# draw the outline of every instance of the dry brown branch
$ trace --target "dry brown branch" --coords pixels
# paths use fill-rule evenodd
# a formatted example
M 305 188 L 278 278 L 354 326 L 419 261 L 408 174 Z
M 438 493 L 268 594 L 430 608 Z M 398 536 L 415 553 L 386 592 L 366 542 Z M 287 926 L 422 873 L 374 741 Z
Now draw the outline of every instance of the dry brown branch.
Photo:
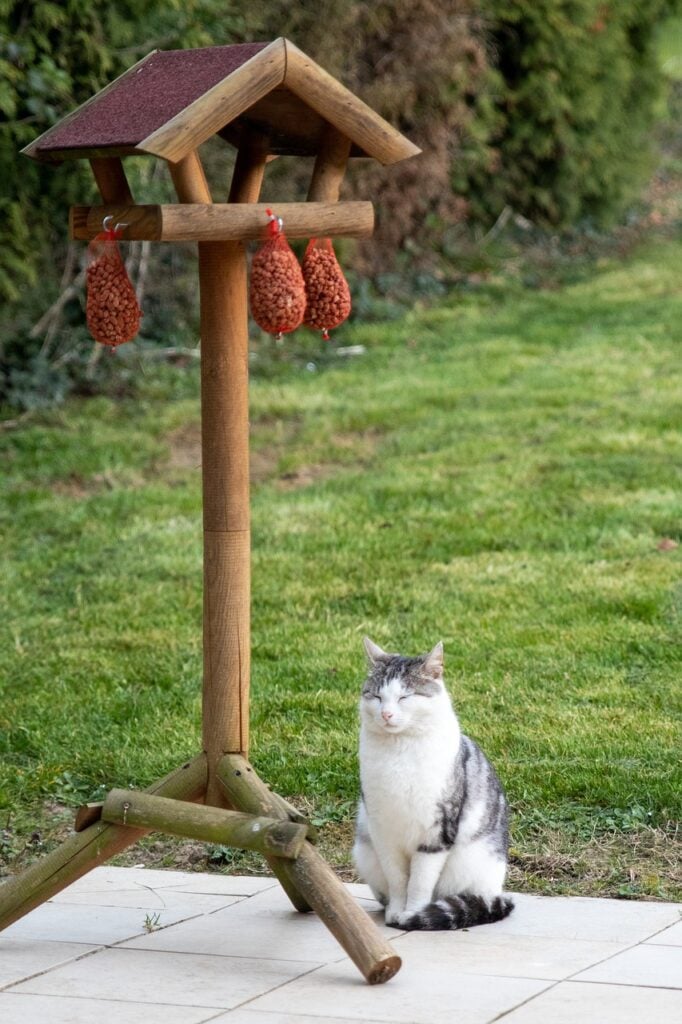
M 29 332 L 29 337 L 33 339 L 39 337 L 50 325 L 53 319 L 57 318 L 68 301 L 75 297 L 83 286 L 85 281 L 86 270 L 83 268 L 69 286 L 65 288 L 55 301 L 34 325 Z

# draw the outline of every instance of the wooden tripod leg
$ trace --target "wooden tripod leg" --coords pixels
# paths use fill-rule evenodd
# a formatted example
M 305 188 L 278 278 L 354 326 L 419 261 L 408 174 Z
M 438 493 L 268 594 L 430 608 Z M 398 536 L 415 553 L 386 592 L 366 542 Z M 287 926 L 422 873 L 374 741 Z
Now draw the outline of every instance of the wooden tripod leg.
M 288 863 L 288 872 L 294 884 L 347 953 L 370 984 L 381 984 L 391 979 L 401 967 L 401 960 L 388 942 L 384 940 L 374 923 L 349 895 L 341 882 L 330 867 L 310 844 L 305 844 L 298 858 Z
M 110 824 L 100 821 L 71 837 L 59 847 L 0 886 L 0 931 L 94 868 L 135 842 L 150 830 Z M 147 793 L 188 801 L 199 799 L 204 795 L 207 779 L 206 757 L 202 754 L 147 789 Z
M 239 755 L 225 755 L 218 766 L 218 776 L 226 794 L 229 805 L 247 813 L 291 820 L 288 810 L 284 802 L 269 790 L 256 774 L 245 758 Z M 286 869 L 286 862 L 276 857 L 267 856 L 265 859 L 287 894 L 295 909 L 302 913 L 310 912 L 312 908 L 299 891 Z
M 295 862 L 274 858 L 268 861 L 298 910 L 297 902 L 290 896 L 292 888 L 299 901 L 304 900 L 306 909 L 314 910 L 339 942 L 371 985 L 386 982 L 400 969 L 401 961 L 390 945 L 383 938 L 367 914 L 354 902 L 332 870 L 310 844 L 306 843 Z M 276 816 L 277 812 L 284 813 L 275 794 L 271 793 L 246 760 L 238 755 L 226 755 L 219 765 L 219 776 L 234 807 L 249 813 Z

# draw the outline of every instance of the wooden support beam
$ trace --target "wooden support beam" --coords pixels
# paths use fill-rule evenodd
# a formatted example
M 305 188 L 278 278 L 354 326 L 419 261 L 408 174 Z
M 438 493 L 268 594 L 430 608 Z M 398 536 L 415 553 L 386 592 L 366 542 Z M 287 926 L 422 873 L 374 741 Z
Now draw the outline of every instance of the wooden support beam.
M 99 821 L 68 839 L 60 846 L 0 886 L 0 931 L 87 873 L 141 838 L 149 830 L 116 825 Z M 202 754 L 150 787 L 146 792 L 179 800 L 195 800 L 203 798 L 207 783 L 207 758 Z
M 377 927 L 365 911 L 354 901 L 332 869 L 310 844 L 305 844 L 298 859 L 294 862 L 282 861 L 288 865 L 287 872 L 296 888 L 311 906 L 370 984 L 381 984 L 390 980 L 400 969 L 402 961 L 393 948 L 382 936 Z
M 204 204 L 211 204 L 212 200 L 204 169 L 198 153 L 194 149 L 177 163 L 168 165 L 170 174 L 180 203 L 185 204 L 195 203 Z
M 417 154 L 421 151 L 357 97 L 352 94 L 333 77 L 287 39 L 284 85 L 307 105 L 351 138 L 363 151 L 379 160 L 383 164 L 390 164 Z
M 252 133 L 245 133 L 237 154 L 228 200 L 229 203 L 247 203 L 254 204 L 258 202 L 265 170 L 268 159 L 268 141 L 266 137 L 260 134 Z
M 351 149 L 351 140 L 332 125 L 329 124 L 323 136 L 320 150 L 314 164 L 311 182 L 307 198 L 309 202 L 337 202 Z
M 305 904 L 314 910 L 353 960 L 370 984 L 386 983 L 399 969 L 402 962 L 390 945 L 385 941 L 372 921 L 348 894 L 339 879 L 311 845 L 306 843 L 295 861 L 275 860 L 272 865 L 287 891 L 291 888 Z M 245 758 L 229 755 L 220 762 L 219 773 L 233 806 L 250 813 L 270 813 L 277 808 L 272 795 Z
M 266 855 L 295 859 L 299 854 L 306 840 L 307 830 L 305 825 L 271 818 L 193 804 L 132 790 L 114 789 L 106 797 L 102 811 L 102 820 L 116 824 L 145 829 L 253 851 Z
M 240 243 L 200 242 L 202 445 L 204 536 L 204 649 L 203 725 L 204 747 L 209 756 L 210 778 L 214 781 L 216 766 L 224 752 L 248 750 L 249 730 L 250 630 L 250 514 L 249 503 L 247 290 L 245 253 Z M 221 803 L 224 797 L 217 782 L 207 796 L 208 803 Z
M 145 205 L 111 204 L 96 206 L 75 206 L 70 209 L 70 237 L 89 242 L 102 228 L 103 218 L 108 215 L 128 225 L 120 236 L 126 240 L 223 242 L 265 239 L 268 221 L 267 208 L 283 218 L 287 238 L 304 239 L 315 236 L 363 238 L 371 236 L 374 226 L 373 205 L 368 202 L 324 202 L 268 204 L 254 203 L 209 204 L 202 202 L 189 202 L 185 204 Z
M 119 157 L 99 157 L 90 159 L 91 168 L 104 203 L 112 203 L 129 205 L 134 202 L 122 162 Z

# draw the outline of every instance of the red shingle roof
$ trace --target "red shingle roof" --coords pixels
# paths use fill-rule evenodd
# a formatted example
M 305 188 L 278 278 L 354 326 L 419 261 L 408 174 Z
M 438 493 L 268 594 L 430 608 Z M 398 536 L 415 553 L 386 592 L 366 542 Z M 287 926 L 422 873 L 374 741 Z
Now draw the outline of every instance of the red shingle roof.
M 124 74 L 107 89 L 44 135 L 37 146 L 38 153 L 43 154 L 58 150 L 103 147 L 133 147 L 268 45 L 268 43 L 245 43 L 236 45 L 154 52 Z

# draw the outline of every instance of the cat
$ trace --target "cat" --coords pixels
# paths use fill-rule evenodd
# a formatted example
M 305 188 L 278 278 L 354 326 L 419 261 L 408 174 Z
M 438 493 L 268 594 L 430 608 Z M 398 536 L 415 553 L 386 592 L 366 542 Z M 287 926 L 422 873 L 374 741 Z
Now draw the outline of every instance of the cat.
M 459 723 L 443 681 L 443 645 L 439 642 L 430 653 L 414 658 L 387 653 L 368 638 L 364 640 L 370 668 L 360 699 L 360 766 L 361 788 L 353 853 L 356 870 L 385 909 L 385 924 L 407 930 L 449 930 L 502 920 L 513 910 L 513 901 L 503 893 L 508 853 L 508 805 L 496 772 L 476 743 L 460 732 Z

